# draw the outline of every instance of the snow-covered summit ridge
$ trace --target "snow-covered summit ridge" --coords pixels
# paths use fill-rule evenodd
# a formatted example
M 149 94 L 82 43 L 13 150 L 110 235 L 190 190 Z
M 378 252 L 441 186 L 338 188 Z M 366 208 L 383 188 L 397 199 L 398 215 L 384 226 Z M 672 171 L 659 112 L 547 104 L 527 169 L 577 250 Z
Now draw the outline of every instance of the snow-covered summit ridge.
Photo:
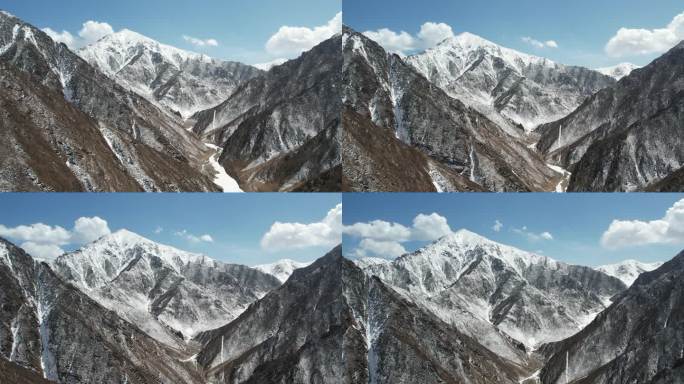
M 180 66 L 184 61 L 191 60 L 200 60 L 204 62 L 219 61 L 206 55 L 180 49 L 169 45 L 163 44 L 153 39 L 131 30 L 127 29 L 122 30 L 106 36 L 97 41 L 79 50 L 79 54 L 92 63 L 91 59 L 99 60 L 98 67 L 109 72 L 115 72 L 119 70 L 124 66 L 137 54 L 139 49 L 145 49 L 151 52 L 160 54 L 175 65 Z M 116 62 L 107 61 L 112 57 L 117 58 Z
M 216 263 L 213 259 L 201 254 L 186 252 L 167 245 L 160 244 L 130 231 L 124 228 L 113 233 L 106 235 L 74 252 L 67 253 L 57 258 L 54 263 L 69 267 L 73 274 L 78 275 L 73 277 L 82 287 L 90 289 L 98 288 L 106 284 L 113 279 L 133 261 L 140 257 L 155 257 L 161 260 L 170 268 L 178 272 L 185 265 L 198 262 L 207 263 Z
M 633 70 L 640 68 L 640 66 L 630 63 L 621 63 L 614 66 L 599 68 L 595 69 L 599 72 L 612 77 L 618 80 L 624 77 L 629 75 Z
M 253 268 L 265 273 L 269 274 L 275 277 L 283 283 L 288 280 L 294 271 L 294 270 L 302 268 L 309 266 L 312 262 L 299 262 L 289 259 L 283 259 L 273 263 L 267 264 L 258 265 Z
M 552 67 L 558 64 L 548 59 L 520 52 L 513 49 L 504 47 L 484 38 L 469 32 L 464 32 L 458 35 L 444 39 L 437 45 L 416 56 L 428 54 L 436 60 L 455 56 L 460 58 L 465 67 L 461 70 L 466 70 L 470 58 L 473 58 L 473 54 L 481 51 L 503 59 L 510 65 L 520 70 L 527 66 L 534 64 L 542 65 Z
M 404 255 L 399 258 L 411 258 L 419 256 L 423 258 L 432 258 L 439 259 L 445 257 L 454 257 L 460 260 L 464 266 L 471 262 L 478 253 L 473 251 L 480 250 L 506 261 L 508 265 L 514 268 L 518 273 L 522 274 L 522 269 L 534 264 L 540 264 L 555 265 L 562 264 L 548 257 L 526 251 L 507 245 L 496 242 L 466 229 L 461 229 L 448 235 L 444 236 L 428 246 L 422 248 L 411 254 Z
M 653 271 L 663 265 L 663 262 L 646 263 L 630 259 L 618 263 L 600 266 L 596 267 L 595 269 L 609 275 L 617 278 L 624 282 L 627 286 L 631 286 L 641 273 Z

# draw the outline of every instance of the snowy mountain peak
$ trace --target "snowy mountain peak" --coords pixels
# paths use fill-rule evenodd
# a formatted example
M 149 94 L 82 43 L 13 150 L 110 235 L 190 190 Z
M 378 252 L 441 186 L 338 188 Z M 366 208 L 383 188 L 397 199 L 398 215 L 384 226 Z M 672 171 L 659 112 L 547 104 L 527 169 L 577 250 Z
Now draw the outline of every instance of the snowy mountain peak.
M 625 260 L 625 261 L 618 263 L 596 267 L 595 269 L 609 275 L 617 278 L 624 282 L 627 286 L 631 286 L 641 273 L 652 271 L 662 266 L 662 262 L 645 263 L 635 260 Z
M 464 32 L 460 34 L 446 39 L 433 48 L 427 50 L 427 52 L 433 51 L 452 52 L 457 52 L 463 55 L 472 55 L 473 53 L 480 52 L 492 55 L 501 58 L 514 67 L 518 68 L 532 64 L 542 64 L 550 66 L 556 65 L 555 63 L 545 58 L 524 53 L 508 48 L 504 47 L 482 37 L 468 32 Z
M 153 39 L 131 30 L 127 29 L 122 30 L 106 36 L 96 42 L 85 47 L 79 50 L 79 54 L 91 63 L 95 62 L 99 68 L 112 75 L 132 62 L 136 56 L 146 51 L 154 54 L 158 54 L 178 67 L 184 62 L 188 60 L 198 60 L 209 62 L 214 60 L 205 55 L 183 50 L 172 46 L 163 44 Z
M 288 259 L 284 259 L 276 262 L 275 263 L 258 265 L 253 268 L 260 271 L 271 275 L 275 277 L 283 283 L 288 280 L 294 271 L 294 270 L 302 268 L 309 266 L 312 262 L 299 262 L 292 260 Z
M 57 270 L 68 268 L 72 278 L 79 285 L 88 289 L 97 288 L 107 284 L 124 270 L 140 259 L 152 260 L 153 264 L 158 259 L 167 267 L 179 272 L 182 267 L 191 263 L 213 261 L 213 260 L 203 255 L 186 252 L 167 245 L 160 244 L 127 230 L 123 229 L 104 236 L 74 252 L 67 253 L 57 258 L 53 263 Z
M 614 66 L 600 68 L 596 69 L 599 72 L 612 77 L 618 80 L 624 77 L 629 75 L 632 71 L 641 67 L 631 63 L 621 63 Z

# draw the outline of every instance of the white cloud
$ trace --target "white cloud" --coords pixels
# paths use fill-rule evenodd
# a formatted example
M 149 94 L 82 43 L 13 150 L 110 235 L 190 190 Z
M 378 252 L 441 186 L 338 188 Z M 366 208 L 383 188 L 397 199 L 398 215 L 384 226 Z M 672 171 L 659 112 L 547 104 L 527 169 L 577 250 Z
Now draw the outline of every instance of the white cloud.
M 503 223 L 501 221 L 497 220 L 495 220 L 495 222 L 493 226 L 492 225 L 492 230 L 496 232 L 500 232 L 503 227 Z
M 431 215 L 420 214 L 415 217 L 413 221 L 413 228 L 412 239 L 417 240 L 429 241 L 436 240 L 451 233 L 452 233 L 446 218 L 436 213 L 429 214 Z
M 71 243 L 89 243 L 103 236 L 110 234 L 111 232 L 106 221 L 98 217 L 81 217 L 75 221 L 74 230 L 73 228 Z
M 524 236 L 530 241 L 535 242 L 543 240 L 553 240 L 553 236 L 550 232 L 546 231 L 540 233 L 536 233 L 528 230 L 528 229 L 525 225 L 521 228 L 513 228 L 512 231 L 522 236 Z
M 38 244 L 51 244 L 60 245 L 69 244 L 71 237 L 71 233 L 67 230 L 59 226 L 51 226 L 41 223 L 37 223 L 29 225 L 20 225 L 16 227 L 9 228 L 3 225 L 0 225 L 0 236 L 9 238 L 14 240 L 30 242 Z
M 382 28 L 375 31 L 368 31 L 364 32 L 365 36 L 378 43 L 390 52 L 406 55 L 412 51 L 427 49 L 433 47 L 444 39 L 455 36 L 450 25 L 443 23 L 427 22 L 422 25 L 416 37 L 404 31 L 396 32 L 386 28 Z
M 446 218 L 436 213 L 428 214 L 418 214 L 413 220 L 413 224 L 410 228 L 398 223 L 394 223 L 381 220 L 375 220 L 370 222 L 364 223 L 359 222 L 345 227 L 343 232 L 348 235 L 361 238 L 368 238 L 381 241 L 388 241 L 403 242 L 412 240 L 423 241 L 430 241 L 435 240 L 452 233 Z
M 263 249 L 270 251 L 276 251 L 290 249 L 299 249 L 311 247 L 332 247 L 341 243 L 342 231 L 342 204 L 339 204 L 329 211 L 324 219 L 319 222 L 310 223 L 306 224 L 293 222 L 275 222 L 261 239 L 261 245 Z
M 390 258 L 394 258 L 407 252 L 400 243 L 410 241 L 432 241 L 452 233 L 446 218 L 436 213 L 430 214 L 418 214 L 413 220 L 411 228 L 401 224 L 380 220 L 376 220 L 364 223 L 360 222 L 344 227 L 344 233 L 350 236 L 362 238 L 354 252 L 357 257 L 376 256 Z
M 344 233 L 352 236 L 364 238 L 371 238 L 377 240 L 408 241 L 411 237 L 412 234 L 410 229 L 398 223 L 392 223 L 381 220 L 375 220 L 367 223 L 357 223 L 344 227 Z
M 64 29 L 61 33 L 53 30 L 50 28 L 43 28 L 42 30 L 56 42 L 63 43 L 69 47 L 73 47 L 75 42 L 75 37 L 69 32 Z
M 523 36 L 522 41 L 535 47 L 540 49 L 545 48 L 558 48 L 558 46 L 557 42 L 553 40 L 541 41 L 538 40 L 531 37 L 524 37 Z
M 89 45 L 110 34 L 115 33 L 111 25 L 105 22 L 100 22 L 89 20 L 82 24 L 82 28 L 78 33 L 78 38 L 64 29 L 61 33 L 49 28 L 43 28 L 42 30 L 51 37 L 54 41 L 63 43 L 69 47 L 69 48 L 76 49 Z
M 163 232 L 164 231 L 163 227 L 159 226 L 157 226 L 154 231 L 155 234 L 159 234 Z
M 418 38 L 423 48 L 433 47 L 446 38 L 453 37 L 454 35 L 452 28 L 448 24 L 442 23 L 427 22 L 422 25 L 420 30 L 418 34 Z
M 184 229 L 183 230 L 175 232 L 174 235 L 180 237 L 181 237 L 190 242 L 195 243 L 206 242 L 211 243 L 214 241 L 212 237 L 208 234 L 199 235 L 195 235 L 191 233 Z
M 367 31 L 363 33 L 366 36 L 379 44 L 388 51 L 405 55 L 409 52 L 416 49 L 417 44 L 416 43 L 415 38 L 405 31 L 401 31 L 398 33 L 386 28 L 384 28 L 374 31 Z
M 684 199 L 678 201 L 671 207 L 666 212 L 663 218 L 656 220 L 647 221 L 633 220 L 614 220 L 603 234 L 601 239 L 601 243 L 604 247 L 614 249 L 629 246 L 635 246 L 653 244 L 684 243 Z
M 95 42 L 108 35 L 114 33 L 114 31 L 110 24 L 104 22 L 100 22 L 89 20 L 84 23 L 81 30 L 79 31 L 79 35 L 82 40 L 82 46 L 88 45 Z
M 58 257 L 64 253 L 63 249 L 56 245 L 52 244 L 41 244 L 28 241 L 30 242 L 23 242 L 20 246 L 24 251 L 33 257 L 48 260 L 52 260 Z
M 48 259 L 55 258 L 63 253 L 62 246 L 69 244 L 75 244 L 79 245 L 93 241 L 102 236 L 109 234 L 110 232 L 107 222 L 99 217 L 81 217 L 74 221 L 74 226 L 70 231 L 60 226 L 52 226 L 41 223 L 36 223 L 28 225 L 21 225 L 14 227 L 7 227 L 0 224 L 0 236 L 5 237 L 21 244 L 20 247 L 31 255 L 39 258 Z
M 312 28 L 297 26 L 282 26 L 275 34 L 270 37 L 265 46 L 267 52 L 274 56 L 291 58 L 314 47 L 314 46 L 336 34 L 341 33 L 342 25 L 342 12 L 338 12 L 326 25 L 317 26 Z
M 605 47 L 605 51 L 609 56 L 616 57 L 621 57 L 633 55 L 644 55 L 656 53 L 663 53 L 677 44 L 684 39 L 684 13 L 680 13 L 664 28 L 649 29 L 637 28 L 620 28 L 617 32 L 608 42 Z
M 354 253 L 359 258 L 375 256 L 386 258 L 395 258 L 406 253 L 406 251 L 400 243 L 395 241 L 380 241 L 368 238 L 366 238 L 360 242 Z
M 196 47 L 202 48 L 205 47 L 215 47 L 219 45 L 218 41 L 217 40 L 212 38 L 208 39 L 201 39 L 186 35 L 182 35 L 183 39 Z

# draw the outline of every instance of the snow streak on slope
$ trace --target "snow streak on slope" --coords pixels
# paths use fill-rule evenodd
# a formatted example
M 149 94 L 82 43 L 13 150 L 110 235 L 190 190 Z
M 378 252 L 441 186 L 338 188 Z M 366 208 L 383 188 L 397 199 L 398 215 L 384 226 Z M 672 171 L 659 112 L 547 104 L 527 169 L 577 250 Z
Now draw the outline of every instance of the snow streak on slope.
M 652 271 L 660 267 L 664 263 L 662 262 L 645 263 L 634 260 L 626 260 L 619 263 L 596 267 L 595 269 L 621 280 L 628 286 L 631 286 L 641 273 Z

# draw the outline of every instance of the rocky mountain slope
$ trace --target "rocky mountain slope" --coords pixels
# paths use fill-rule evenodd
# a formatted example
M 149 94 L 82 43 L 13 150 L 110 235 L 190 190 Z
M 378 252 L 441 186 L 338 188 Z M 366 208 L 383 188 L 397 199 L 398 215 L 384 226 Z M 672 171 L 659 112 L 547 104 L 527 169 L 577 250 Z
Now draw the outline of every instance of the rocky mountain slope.
M 587 267 L 570 265 L 497 243 L 465 230 L 461 230 L 413 253 L 402 256 L 389 263 L 372 264 L 365 268 L 366 273 L 376 276 L 443 320 L 454 325 L 493 351 L 513 361 L 525 361 L 520 355 L 520 350 L 531 351 L 543 343 L 560 340 L 579 331 L 607 306 L 611 297 L 626 288 L 620 280 Z
M 343 134 L 341 143 L 343 155 L 343 191 L 368 192 L 380 191 L 393 192 L 409 191 L 420 192 L 449 192 L 470 191 L 485 192 L 484 188 L 448 167 L 429 157 L 419 150 L 397 139 L 392 130 L 376 125 L 367 118 L 353 111 L 349 106 L 345 106 L 343 113 Z
M 662 56 L 643 68 L 634 70 L 616 84 L 598 92 L 565 118 L 540 126 L 537 130 L 541 137 L 536 147 L 553 163 L 569 169 L 572 173 L 568 191 L 631 191 L 642 190 L 666 178 L 684 166 L 684 137 L 681 132 L 684 103 L 684 43 L 680 43 Z M 659 185 L 658 189 L 668 189 L 667 185 Z
M 549 360 L 541 372 L 540 377 L 542 383 L 562 383 L 566 382 L 580 383 L 681 383 L 684 376 L 684 265 L 684 252 L 654 271 L 642 273 L 630 288 L 616 297 L 612 305 L 598 316 L 595 320 L 580 332 L 565 340 L 545 346 L 541 351 L 549 356 Z
M 2 78 L 10 92 L 3 92 L 3 112 L 0 116 L 8 144 L 1 153 L 3 190 L 50 190 L 71 191 L 75 190 L 158 191 L 215 191 L 219 189 L 212 181 L 213 173 L 210 169 L 203 171 L 213 151 L 185 129 L 179 117 L 157 107 L 142 97 L 124 88 L 90 65 L 62 44 L 55 43 L 50 37 L 38 29 L 5 12 L 0 12 L 0 62 L 6 68 L 11 67 L 17 71 L 3 71 Z M 42 113 L 29 114 L 27 102 L 36 102 L 29 107 Z M 58 164 L 46 164 L 51 156 Z M 83 137 L 76 137 L 81 128 L 84 132 Z
M 386 155 L 387 159 L 373 159 L 361 141 L 352 136 L 355 131 L 372 129 L 372 124 L 390 131 L 399 141 L 418 150 L 452 171 L 435 170 L 427 161 L 413 173 L 421 174 L 421 181 L 414 190 L 427 190 L 426 175 L 433 176 L 433 185 L 443 183 L 443 179 L 454 179 L 454 172 L 487 190 L 500 191 L 526 191 L 553 190 L 562 175 L 548 167 L 541 158 L 523 142 L 508 134 L 482 114 L 449 96 L 396 55 L 388 55 L 383 48 L 363 35 L 344 26 L 343 47 L 344 64 L 343 69 L 343 103 L 357 114 L 348 117 L 353 128 L 343 144 L 344 157 L 350 157 L 343 170 L 349 189 L 364 189 L 363 184 L 375 183 L 382 190 L 394 190 L 393 180 L 384 181 L 382 174 L 367 176 L 368 172 L 378 172 L 385 168 L 382 163 L 405 165 L 413 159 L 399 157 L 408 151 L 401 147 L 388 153 L 376 153 L 375 157 Z M 365 164 L 353 160 L 359 154 L 369 156 L 374 164 L 363 170 Z M 464 182 L 459 181 L 450 185 L 456 187 Z
M 223 61 L 162 44 L 138 33 L 128 30 L 123 30 L 109 35 L 94 43 L 79 50 L 78 54 L 96 68 L 126 87 L 151 101 L 178 113 L 185 118 L 197 112 L 214 107 L 227 99 L 240 86 L 248 80 L 263 73 L 254 67 L 236 62 Z
M 252 303 L 281 284 L 275 277 L 245 266 L 221 263 L 199 254 L 192 254 L 157 243 L 125 230 L 121 230 L 85 246 L 80 250 L 62 255 L 52 263 L 52 267 L 61 278 L 79 288 L 97 302 L 140 328 L 154 338 L 171 346 L 183 347 L 186 341 L 200 332 L 218 327 L 235 318 Z
M 341 36 L 337 35 L 304 53 L 298 58 L 272 68 L 264 74 L 248 81 L 237 89 L 230 97 L 218 106 L 195 114 L 193 131 L 204 139 L 223 148 L 220 162 L 245 190 L 255 191 L 294 190 L 309 182 L 323 177 L 342 163 L 339 146 L 340 110 L 341 59 L 340 54 Z M 335 185 L 339 191 L 338 179 Z
M 474 382 L 515 383 L 530 372 L 531 367 L 518 365 L 493 353 L 468 336 L 412 303 L 379 280 L 369 278 L 351 261 L 342 257 L 339 247 L 307 267 L 296 270 L 287 282 L 252 306 L 236 320 L 221 328 L 199 335 L 197 339 L 205 346 L 196 357 L 197 362 L 206 369 L 211 383 L 293 382 L 298 383 L 413 383 Z
M 450 95 L 477 110 L 512 135 L 521 135 L 534 129 L 539 125 L 557 120 L 569 114 L 587 98 L 599 90 L 613 84 L 613 78 L 586 68 L 562 65 L 547 59 L 526 54 L 504 47 L 470 33 L 464 33 L 444 40 L 436 46 L 416 55 L 409 56 L 406 60 L 429 80 Z
M 234 321 L 220 328 L 200 334 L 195 338 L 204 346 L 195 358 L 198 364 L 206 369 L 210 383 L 260 383 L 264 382 L 281 383 L 354 383 L 367 382 L 364 333 L 354 322 L 354 308 L 363 307 L 365 283 L 363 273 L 341 257 L 341 247 L 337 247 L 324 257 L 307 267 L 295 270 L 290 279 L 279 288 L 271 292 L 248 309 Z
M 596 267 L 595 269 L 609 275 L 617 278 L 624 282 L 626 286 L 631 286 L 640 274 L 654 270 L 660 267 L 663 263 L 661 262 L 645 263 L 634 260 L 626 260 L 619 263 Z
M 145 333 L 113 312 L 101 306 L 74 287 L 65 283 L 45 264 L 36 263 L 28 254 L 0 238 L 0 305 L 3 309 L 0 318 L 0 378 L 18 377 L 25 382 L 37 383 L 36 376 L 63 383 L 146 383 L 161 382 L 182 384 L 203 382 L 200 374 L 191 363 L 181 361 L 180 353 L 151 338 Z

